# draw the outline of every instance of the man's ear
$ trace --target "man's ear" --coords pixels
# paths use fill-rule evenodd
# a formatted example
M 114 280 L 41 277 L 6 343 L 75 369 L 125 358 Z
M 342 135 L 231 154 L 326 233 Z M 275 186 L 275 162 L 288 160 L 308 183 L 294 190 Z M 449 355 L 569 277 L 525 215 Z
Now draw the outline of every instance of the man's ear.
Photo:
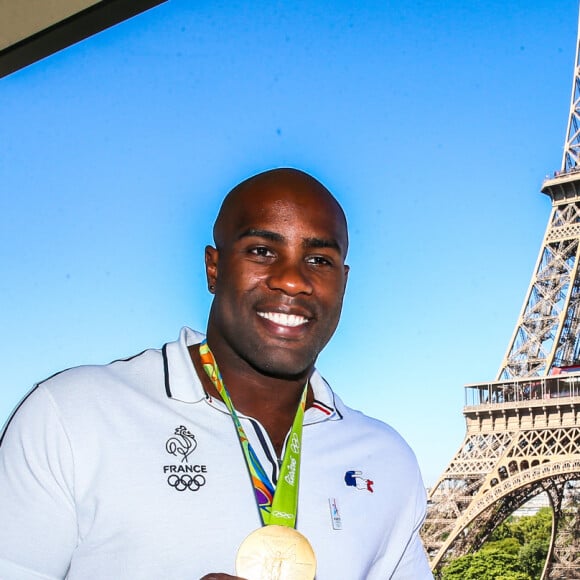
M 349 266 L 345 264 L 344 267 L 344 276 L 345 274 L 344 283 L 344 290 L 346 290 L 346 286 L 348 281 L 348 277 L 350 269 L 350 266 Z
M 218 263 L 219 253 L 217 249 L 212 247 L 208 245 L 205 249 L 205 261 L 206 277 L 209 291 L 213 294 L 216 288 L 218 275 Z

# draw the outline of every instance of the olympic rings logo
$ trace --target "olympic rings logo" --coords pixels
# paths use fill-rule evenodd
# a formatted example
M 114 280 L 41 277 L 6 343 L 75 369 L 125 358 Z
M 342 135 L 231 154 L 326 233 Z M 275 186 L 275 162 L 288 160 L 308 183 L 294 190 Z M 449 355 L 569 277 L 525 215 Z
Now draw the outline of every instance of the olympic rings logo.
M 197 474 L 193 476 L 186 474 L 180 476 L 173 474 L 167 478 L 167 483 L 172 487 L 181 492 L 187 489 L 194 492 L 198 491 L 201 487 L 205 485 L 206 481 L 205 477 L 201 474 Z
M 294 514 L 289 513 L 276 510 L 272 512 L 272 516 L 279 518 L 287 519 L 291 519 L 294 518 Z

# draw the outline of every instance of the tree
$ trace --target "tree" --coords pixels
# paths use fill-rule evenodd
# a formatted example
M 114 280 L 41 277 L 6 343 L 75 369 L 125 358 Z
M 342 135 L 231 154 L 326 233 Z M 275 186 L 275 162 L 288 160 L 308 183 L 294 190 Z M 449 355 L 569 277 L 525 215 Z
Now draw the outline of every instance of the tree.
M 536 580 L 540 578 L 548 552 L 552 525 L 552 513 L 550 508 L 542 508 L 533 516 L 509 517 L 499 525 L 479 552 L 460 557 L 452 561 L 441 570 L 441 580 Z
M 540 578 L 545 562 L 549 546 L 549 539 L 544 540 L 534 540 L 521 546 L 518 557 L 522 567 L 529 576 L 533 578 Z
M 504 580 L 533 580 L 530 576 L 522 571 L 517 556 L 500 552 L 495 550 L 483 550 L 478 553 L 464 556 L 457 559 L 452 562 L 442 570 L 442 580 L 498 580 L 501 578 Z

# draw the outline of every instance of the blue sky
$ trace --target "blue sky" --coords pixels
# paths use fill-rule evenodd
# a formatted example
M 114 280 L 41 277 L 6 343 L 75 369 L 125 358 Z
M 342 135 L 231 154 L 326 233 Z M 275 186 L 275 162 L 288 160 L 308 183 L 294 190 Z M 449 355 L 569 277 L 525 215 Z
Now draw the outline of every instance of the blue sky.
M 174 340 L 183 324 L 203 330 L 209 305 L 203 270 L 203 252 L 222 196 L 243 178 L 270 167 L 291 165 L 309 171 L 326 184 L 344 204 L 351 230 L 350 278 L 341 326 L 318 366 L 346 402 L 394 425 L 415 448 L 427 485 L 433 484 L 464 439 L 464 384 L 494 379 L 514 329 L 550 213 L 549 199 L 538 192 L 545 175 L 560 167 L 568 113 L 577 34 L 578 4 L 571 0 L 464 1 L 254 2 L 171 1 L 0 80 L 0 288 L 3 380 L 0 389 L 0 424 L 33 383 L 72 365 L 105 362 Z

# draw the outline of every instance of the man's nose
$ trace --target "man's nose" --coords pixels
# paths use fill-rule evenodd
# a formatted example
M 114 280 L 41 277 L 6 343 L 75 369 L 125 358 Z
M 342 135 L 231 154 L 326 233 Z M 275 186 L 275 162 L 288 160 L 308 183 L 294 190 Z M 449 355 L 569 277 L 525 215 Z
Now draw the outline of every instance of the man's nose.
M 307 266 L 303 261 L 284 260 L 280 260 L 272 264 L 270 274 L 268 278 L 268 285 L 271 290 L 279 290 L 289 295 L 308 294 L 312 294 L 313 288 L 308 273 Z

